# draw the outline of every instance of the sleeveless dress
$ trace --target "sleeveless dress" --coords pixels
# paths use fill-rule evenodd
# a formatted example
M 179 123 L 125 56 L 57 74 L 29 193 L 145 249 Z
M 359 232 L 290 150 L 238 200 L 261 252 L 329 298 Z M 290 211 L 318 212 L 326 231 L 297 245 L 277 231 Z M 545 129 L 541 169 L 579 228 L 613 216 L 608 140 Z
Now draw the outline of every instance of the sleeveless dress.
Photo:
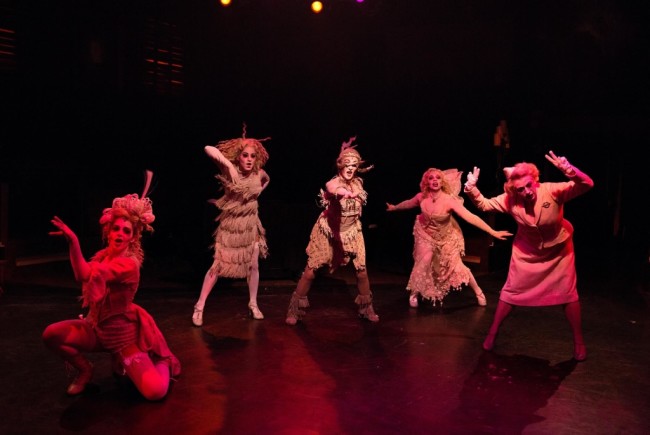
M 214 260 L 211 270 L 216 272 L 220 277 L 239 278 L 247 278 L 249 271 L 255 242 L 259 242 L 259 256 L 265 259 L 268 255 L 268 249 L 264 229 L 258 215 L 258 198 L 263 189 L 260 173 L 251 173 L 246 177 L 242 177 L 236 184 L 220 174 L 215 177 L 222 182 L 225 193 L 220 199 L 210 201 L 221 210 L 216 219 L 218 226 L 214 233 Z
M 440 215 L 429 215 L 422 211 L 416 218 L 413 231 L 414 239 L 413 257 L 415 262 L 406 289 L 411 292 L 418 292 L 424 298 L 435 302 L 442 301 L 451 290 L 461 290 L 462 285 L 468 285 L 470 277 L 470 270 L 462 261 L 465 251 L 464 239 L 461 228 L 451 213 Z
M 308 258 L 308 266 L 314 270 L 326 265 L 329 266 L 331 271 L 352 261 L 356 270 L 366 270 L 366 253 L 365 244 L 360 217 L 362 213 L 362 206 L 366 204 L 367 194 L 363 188 L 362 179 L 356 178 L 352 180 L 355 192 L 358 192 L 358 197 L 353 199 L 338 198 L 322 190 L 320 195 L 321 205 L 326 208 L 319 216 L 310 233 L 310 238 L 306 251 Z M 348 217 L 355 217 L 354 222 L 341 229 L 341 216 Z

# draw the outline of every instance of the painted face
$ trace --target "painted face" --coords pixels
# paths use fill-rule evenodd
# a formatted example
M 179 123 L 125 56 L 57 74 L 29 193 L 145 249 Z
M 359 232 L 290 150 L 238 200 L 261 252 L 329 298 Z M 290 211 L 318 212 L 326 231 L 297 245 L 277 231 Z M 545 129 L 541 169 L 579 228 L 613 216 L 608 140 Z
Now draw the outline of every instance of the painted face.
M 340 175 L 347 181 L 349 181 L 353 179 L 358 169 L 359 165 L 359 160 L 354 157 L 347 157 L 343 159 L 343 167 L 340 171 Z
M 108 234 L 108 247 L 114 252 L 120 253 L 126 250 L 133 237 L 133 227 L 131 222 L 127 219 L 122 217 L 117 217 L 113 223 Z
M 430 172 L 427 176 L 426 181 L 427 179 L 427 186 L 429 190 L 433 191 L 437 191 L 441 189 L 442 185 L 442 177 L 440 173 L 436 172 Z
M 533 177 L 527 176 L 514 181 L 513 184 L 514 192 L 515 190 L 517 196 L 522 199 L 526 202 L 533 202 L 536 198 L 536 193 L 538 184 Z
M 254 146 L 249 145 L 244 148 L 240 154 L 238 158 L 239 165 L 240 171 L 244 174 L 248 174 L 253 170 L 257 157 L 256 151 Z

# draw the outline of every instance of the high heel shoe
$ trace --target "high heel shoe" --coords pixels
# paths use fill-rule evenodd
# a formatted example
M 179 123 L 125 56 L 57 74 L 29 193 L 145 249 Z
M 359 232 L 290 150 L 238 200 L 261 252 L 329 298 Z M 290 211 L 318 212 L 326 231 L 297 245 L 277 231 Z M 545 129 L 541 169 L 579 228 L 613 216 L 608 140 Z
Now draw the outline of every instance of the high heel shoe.
M 203 311 L 202 309 L 198 309 L 196 305 L 195 304 L 192 319 L 193 325 L 199 327 L 203 325 Z
M 249 313 L 253 319 L 260 320 L 264 319 L 264 315 L 263 314 L 256 305 L 249 304 L 248 306 L 249 310 Z
M 574 346 L 574 358 L 577 362 L 581 362 L 586 360 L 587 358 L 587 352 L 586 347 L 584 343 L 575 343 Z
M 485 296 L 483 292 L 481 290 L 481 292 L 476 294 L 477 301 L 478 305 L 483 307 L 487 306 L 487 301 Z

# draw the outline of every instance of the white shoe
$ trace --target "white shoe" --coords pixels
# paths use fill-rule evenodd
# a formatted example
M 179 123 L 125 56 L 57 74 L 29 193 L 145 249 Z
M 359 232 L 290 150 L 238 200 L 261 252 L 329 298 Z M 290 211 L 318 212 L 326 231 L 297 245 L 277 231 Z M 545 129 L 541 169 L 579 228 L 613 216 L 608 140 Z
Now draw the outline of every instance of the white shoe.
M 260 320 L 264 319 L 264 315 L 263 314 L 256 305 L 249 304 L 248 306 L 250 315 L 253 319 Z
M 203 316 L 203 311 L 202 309 L 198 309 L 195 304 L 192 317 L 192 321 L 195 326 L 199 327 L 203 325 L 203 321 L 202 314 Z
M 417 293 L 412 293 L 409 298 L 409 306 L 412 308 L 417 308 L 418 306 L 418 300 Z

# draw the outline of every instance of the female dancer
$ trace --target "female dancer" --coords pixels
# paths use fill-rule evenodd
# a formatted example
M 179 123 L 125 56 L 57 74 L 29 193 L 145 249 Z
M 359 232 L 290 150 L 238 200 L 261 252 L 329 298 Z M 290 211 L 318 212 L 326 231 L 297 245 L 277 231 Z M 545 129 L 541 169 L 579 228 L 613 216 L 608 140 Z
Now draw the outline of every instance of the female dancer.
M 270 178 L 262 168 L 270 157 L 261 143 L 269 138 L 259 140 L 246 137 L 246 125 L 242 137 L 219 142 L 217 146 L 205 146 L 204 150 L 220 169 L 220 174 L 215 177 L 222 183 L 225 193 L 221 198 L 212 201 L 221 211 L 216 220 L 219 224 L 214 234 L 214 260 L 212 266 L 206 272 L 198 301 L 194 305 L 192 321 L 195 326 L 203 326 L 203 312 L 206 300 L 216 283 L 219 276 L 233 278 L 247 278 L 249 293 L 249 313 L 255 319 L 261 320 L 265 317 L 259 309 L 257 300 L 259 280 L 259 270 L 258 261 L 259 257 L 266 258 L 268 254 L 265 232 L 258 215 L 258 197 L 268 185 Z
M 180 363 L 172 353 L 154 320 L 144 309 L 132 302 L 137 291 L 140 279 L 140 270 L 144 257 L 140 239 L 144 231 L 154 231 L 150 224 L 155 220 L 151 200 L 146 196 L 147 186 L 141 198 L 135 193 L 114 199 L 111 208 L 104 209 L 100 222 L 106 247 L 97 252 L 90 261 L 85 261 L 77 235 L 56 215 L 51 222 L 59 230 L 50 232 L 51 235 L 64 236 L 68 243 L 71 263 L 76 280 L 82 283 L 82 306 L 88 308 L 88 314 L 83 318 L 61 321 L 50 325 L 42 332 L 45 345 L 79 372 L 67 389 L 69 395 L 81 394 L 92 377 L 94 367 L 82 353 L 87 352 L 111 352 L 113 359 L 113 368 L 119 374 L 128 376 L 142 395 L 149 400 L 160 400 L 167 395 L 171 376 L 178 376 L 180 372 Z
M 483 345 L 484 350 L 492 350 L 500 325 L 516 305 L 525 306 L 539 306 L 562 305 L 573 334 L 575 360 L 584 361 L 587 355 L 581 327 L 581 310 L 578 293 L 573 240 L 573 227 L 564 217 L 564 203 L 590 190 L 595 185 L 591 178 L 570 164 L 565 157 L 558 157 L 551 151 L 544 157 L 569 178 L 568 182 L 539 182 L 539 169 L 534 164 L 523 162 L 504 169 L 507 180 L 504 185 L 504 193 L 491 198 L 485 198 L 476 186 L 480 170 L 475 167 L 472 173 L 468 174 L 464 190 L 480 210 L 511 214 L 518 225 L 513 244 L 507 280 L 501 291 L 493 322 Z
M 363 188 L 363 181 L 357 174 L 369 171 L 373 166 L 363 167 L 364 162 L 353 144 L 356 137 L 352 137 L 349 141 L 343 143 L 337 162 L 338 174 L 326 183 L 326 191 L 321 190 L 321 204 L 325 209 L 319 216 L 312 229 L 306 250 L 308 261 L 290 301 L 286 318 L 286 324 L 295 325 L 305 313 L 303 309 L 309 307 L 307 295 L 314 280 L 316 271 L 322 267 L 328 266 L 331 274 L 338 266 L 344 266 L 352 262 L 356 272 L 357 285 L 359 293 L 355 300 L 359 316 L 373 322 L 379 322 L 379 317 L 374 311 L 370 286 L 366 265 L 366 254 L 361 222 L 362 206 L 366 204 L 367 193 Z
M 462 199 L 458 197 L 462 172 L 452 169 L 444 171 L 436 168 L 430 168 L 424 172 L 420 184 L 420 192 L 412 198 L 395 205 L 387 203 L 387 211 L 410 209 L 419 206 L 421 212 L 416 218 L 413 230 L 414 238 L 414 247 L 413 251 L 414 265 L 406 289 L 410 292 L 409 305 L 414 308 L 418 306 L 418 295 L 425 299 L 441 303 L 450 290 L 460 290 L 462 285 L 469 285 L 477 296 L 478 305 L 487 306 L 487 300 L 469 268 L 463 264 L 462 258 L 465 254 L 464 238 L 460 227 L 451 213 L 454 213 L 466 221 L 500 240 L 512 235 L 510 232 L 493 230 L 488 224 L 465 208 Z

